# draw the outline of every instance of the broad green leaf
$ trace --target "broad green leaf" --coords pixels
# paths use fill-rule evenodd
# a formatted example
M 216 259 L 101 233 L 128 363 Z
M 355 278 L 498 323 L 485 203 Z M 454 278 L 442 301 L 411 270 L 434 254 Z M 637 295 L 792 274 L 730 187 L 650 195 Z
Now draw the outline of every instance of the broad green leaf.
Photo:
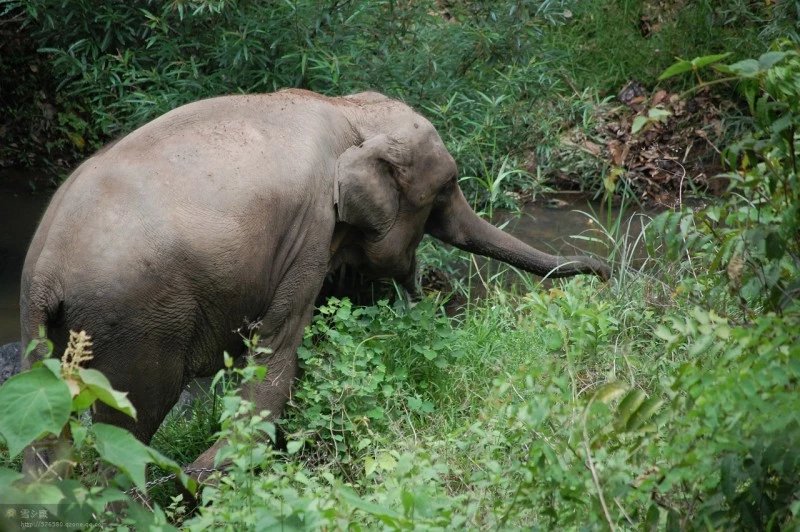
M 17 471 L 3 467 L 0 467 L 0 491 L 4 491 L 15 482 L 23 478 L 24 476 L 23 474 Z
M 592 399 L 594 401 L 599 401 L 607 404 L 622 395 L 627 390 L 627 386 L 619 382 L 611 382 L 613 383 L 608 383 L 600 387 L 595 393 Z
M 554 351 L 559 349 L 563 347 L 563 339 L 561 334 L 558 330 L 554 329 L 544 329 L 541 334 L 543 340 L 546 348 L 550 351 Z
M 668 342 L 674 341 L 678 336 L 671 331 L 663 324 L 659 324 L 654 330 L 654 334 L 658 337 Z
M 380 468 L 385 471 L 390 471 L 394 470 L 397 465 L 397 461 L 391 454 L 387 452 L 383 452 L 377 457 L 377 461 Z
M 771 231 L 767 236 L 765 240 L 765 248 L 767 259 L 776 260 L 782 258 L 785 253 L 786 245 L 786 241 L 777 232 Z
M 692 62 L 680 59 L 677 62 L 667 68 L 658 78 L 659 81 L 664 80 L 669 78 L 692 70 Z
M 786 52 L 776 51 L 770 51 L 772 52 L 767 52 L 761 55 L 758 60 L 759 67 L 763 70 L 767 70 L 786 57 L 790 53 Z
M 639 115 L 634 118 L 632 125 L 631 133 L 635 135 L 647 125 L 649 121 L 648 117 Z
M 618 429 L 620 429 L 626 426 L 632 414 L 639 408 L 646 398 L 646 394 L 641 390 L 637 388 L 633 388 L 622 400 L 617 409 L 617 415 L 615 425 Z
M 130 432 L 118 427 L 101 423 L 92 425 L 92 431 L 95 437 L 95 448 L 102 459 L 115 466 L 132 480 L 139 489 L 145 491 L 145 468 L 148 463 L 153 463 L 177 474 L 182 483 L 191 491 L 195 487 L 193 482 L 183 473 L 178 464 L 145 445 L 134 437 Z
M 53 374 L 55 376 L 59 378 L 61 377 L 61 361 L 56 358 L 46 358 L 41 361 L 43 366 L 50 370 Z
M 704 335 L 699 338 L 699 340 L 691 344 L 689 348 L 689 355 L 693 357 L 698 357 L 707 353 L 716 339 L 715 336 L 709 335 Z
M 69 419 L 72 400 L 69 390 L 66 384 L 45 367 L 37 367 L 12 377 L 0 387 L 0 434 L 6 441 L 10 457 L 15 457 L 28 445 L 44 434 L 58 434 Z
M 731 73 L 744 77 L 753 77 L 761 72 L 759 62 L 754 59 L 746 59 L 730 65 L 728 66 Z
M 731 52 L 725 52 L 727 53 L 703 56 L 695 58 L 691 62 L 693 69 L 696 70 L 718 62 L 726 58 L 731 55 Z
M 80 368 L 79 373 L 81 379 L 88 389 L 102 402 L 136 419 L 136 411 L 134 407 L 127 397 L 127 393 L 114 390 L 106 377 L 100 372 L 94 369 Z
M 365 458 L 364 466 L 365 468 L 365 475 L 368 476 L 375 472 L 377 469 L 378 464 L 374 458 L 370 456 Z
M 2 503 L 6 509 L 9 505 L 57 505 L 64 501 L 64 494 L 61 488 L 64 483 L 70 481 L 62 481 L 57 484 L 52 481 L 42 481 L 38 480 L 31 482 L 21 482 L 17 485 L 6 485 L 0 484 L 0 493 L 2 493 Z M 4 522 L 0 518 L 0 523 Z
M 145 466 L 152 461 L 149 449 L 129 432 L 119 427 L 101 423 L 96 423 L 92 428 L 95 438 L 95 446 L 101 459 L 115 466 L 130 478 L 139 489 L 145 489 Z
M 635 431 L 645 424 L 663 404 L 663 400 L 656 398 L 650 398 L 645 401 L 639 407 L 631 416 L 626 426 L 626 431 Z
M 303 447 L 304 443 L 303 441 L 289 441 L 287 444 L 287 452 L 291 455 L 296 453 Z
M 72 407 L 73 411 L 77 412 L 81 412 L 89 408 L 97 399 L 94 393 L 88 388 L 84 388 L 78 395 L 73 398 Z
M 84 425 L 78 421 L 74 420 L 70 420 L 70 430 L 75 447 L 79 449 L 82 445 L 88 432 L 88 428 Z
M 662 121 L 673 114 L 670 111 L 662 108 L 654 107 L 648 110 L 648 117 L 653 120 Z

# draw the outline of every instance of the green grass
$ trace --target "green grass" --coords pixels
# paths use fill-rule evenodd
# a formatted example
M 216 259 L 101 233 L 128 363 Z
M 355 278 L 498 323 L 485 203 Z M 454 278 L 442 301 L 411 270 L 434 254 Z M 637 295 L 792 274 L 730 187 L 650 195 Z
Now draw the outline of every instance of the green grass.
M 730 51 L 739 59 L 759 54 L 769 40 L 762 37 L 764 29 L 779 22 L 769 6 L 737 0 L 726 2 L 669 0 L 665 2 L 652 2 L 636 0 L 617 0 L 608 2 L 581 2 L 571 5 L 572 15 L 563 25 L 545 34 L 546 47 L 556 71 L 560 73 L 579 90 L 589 88 L 614 95 L 627 81 L 634 80 L 650 85 L 677 57 L 688 58 Z M 649 33 L 642 31 L 642 19 L 647 19 L 653 27 Z
M 663 525 L 676 519 L 686 524 L 707 518 L 719 524 L 741 522 L 736 505 L 713 501 L 720 488 L 718 455 L 738 456 L 754 437 L 758 442 L 768 411 L 749 408 L 752 420 L 735 422 L 745 400 L 730 377 L 725 357 L 700 360 L 691 349 L 670 350 L 656 326 L 689 311 L 689 306 L 673 306 L 669 312 L 651 302 L 671 296 L 654 293 L 647 279 L 639 277 L 630 281 L 626 290 L 579 278 L 545 292 L 514 296 L 498 290 L 451 321 L 427 300 L 412 308 L 383 306 L 355 309 L 346 302 L 329 302 L 311 329 L 302 355 L 307 372 L 298 385 L 283 425 L 292 440 L 304 443 L 299 453 L 262 462 L 267 471 L 251 479 L 259 489 L 282 501 L 239 503 L 246 489 L 216 491 L 203 519 L 219 520 L 224 514 L 242 526 L 265 514 L 288 523 L 358 523 L 368 529 L 382 522 L 391 526 L 493 528 L 599 526 L 629 527 L 659 519 Z M 788 392 L 779 392 L 787 402 L 774 407 L 793 420 L 797 400 Z M 684 373 L 696 364 L 706 375 L 702 387 Z M 762 393 L 779 391 L 762 380 L 752 381 Z M 640 409 L 628 412 L 620 399 L 630 396 Z M 241 485 L 244 470 L 230 473 Z M 716 436 L 700 447 L 713 426 Z M 608 518 L 601 509 L 601 495 L 608 507 Z M 596 481 L 586 461 L 591 455 Z M 797 435 L 790 422 L 787 437 Z M 699 505 L 690 502 L 694 497 L 707 502 Z M 408 329 L 415 322 L 424 332 Z M 414 346 L 429 347 L 427 355 Z M 685 402 L 684 392 L 696 402 Z

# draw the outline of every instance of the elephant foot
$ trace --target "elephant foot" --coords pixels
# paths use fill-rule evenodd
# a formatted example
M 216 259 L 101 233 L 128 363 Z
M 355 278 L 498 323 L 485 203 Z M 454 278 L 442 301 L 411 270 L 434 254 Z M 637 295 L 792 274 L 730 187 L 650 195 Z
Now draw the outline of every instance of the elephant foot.
M 217 472 L 224 472 L 230 464 L 230 461 L 225 461 L 220 464 L 215 466 L 215 459 L 219 450 L 228 443 L 224 440 L 218 440 L 210 448 L 205 451 L 193 462 L 184 469 L 185 473 L 197 481 L 199 489 L 204 485 L 216 485 L 218 476 L 213 475 Z

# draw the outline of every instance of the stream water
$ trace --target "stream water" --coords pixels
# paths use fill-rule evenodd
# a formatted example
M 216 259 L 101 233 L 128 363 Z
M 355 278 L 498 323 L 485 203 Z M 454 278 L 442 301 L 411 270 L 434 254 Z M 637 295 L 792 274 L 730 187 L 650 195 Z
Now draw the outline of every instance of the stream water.
M 20 331 L 19 318 L 19 304 L 20 276 L 27 249 L 38 222 L 46 207 L 52 191 L 41 191 L 34 193 L 27 185 L 28 181 L 25 173 L 4 171 L 0 176 L 0 345 L 19 340 Z
M 27 179 L 25 174 L 10 175 L 6 172 L 0 175 L 0 345 L 19 339 L 19 284 L 22 267 L 29 242 L 49 200 L 49 192 L 32 193 L 27 187 Z M 561 194 L 557 199 L 525 206 L 520 217 L 501 212 L 494 215 L 494 223 L 524 241 L 544 251 L 562 254 L 574 254 L 587 251 L 603 254 L 605 250 L 603 245 L 583 239 L 572 238 L 577 235 L 587 237 L 598 236 L 597 225 L 584 213 L 595 213 L 603 223 L 609 214 L 601 205 L 577 194 Z M 630 232 L 637 234 L 641 226 L 641 218 L 628 211 L 624 219 L 626 223 L 630 219 Z M 617 216 L 620 212 L 613 208 L 610 215 Z

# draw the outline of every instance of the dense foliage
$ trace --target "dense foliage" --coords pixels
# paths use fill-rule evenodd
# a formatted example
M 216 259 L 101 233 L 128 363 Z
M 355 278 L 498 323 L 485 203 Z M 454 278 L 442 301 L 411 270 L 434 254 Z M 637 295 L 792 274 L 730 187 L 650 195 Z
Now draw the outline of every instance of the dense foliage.
M 0 154 L 0 159 L 31 162 L 30 155 L 46 137 L 46 151 L 55 155 L 71 145 L 80 156 L 181 104 L 209 96 L 241 92 L 264 92 L 286 87 L 301 87 L 333 95 L 376 89 L 417 107 L 433 121 L 461 167 L 461 175 L 480 177 L 464 185 L 483 202 L 490 191 L 480 184 L 504 180 L 503 190 L 535 190 L 570 164 L 557 156 L 561 135 L 570 125 L 586 121 L 588 106 L 597 95 L 616 91 L 630 79 L 651 80 L 677 56 L 686 57 L 735 48 L 742 54 L 759 50 L 759 37 L 791 24 L 793 14 L 784 7 L 760 7 L 748 1 L 676 3 L 660 15 L 645 3 L 624 0 L 598 3 L 569 0 L 506 0 L 498 2 L 294 0 L 268 3 L 226 0 L 102 2 L 93 0 L 11 0 L 1 9 L 15 16 L 47 60 L 33 66 L 51 71 L 59 87 L 47 100 L 45 93 L 16 114 L 21 122 L 31 115 L 50 114 L 43 134 L 33 139 L 12 127 L 14 150 Z M 597 163 L 579 171 L 587 189 L 602 189 Z M 646 32 L 639 26 L 644 22 L 659 26 Z

